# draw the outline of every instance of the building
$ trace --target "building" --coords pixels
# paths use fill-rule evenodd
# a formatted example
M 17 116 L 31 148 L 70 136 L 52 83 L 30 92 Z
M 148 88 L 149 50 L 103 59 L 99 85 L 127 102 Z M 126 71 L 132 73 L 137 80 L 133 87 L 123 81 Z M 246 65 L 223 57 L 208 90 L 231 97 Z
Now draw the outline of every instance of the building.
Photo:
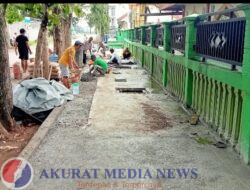
M 194 14 L 202 14 L 209 13 L 226 10 L 227 9 L 235 8 L 238 5 L 235 3 L 223 3 L 225 4 L 219 3 L 205 3 L 201 4 L 197 3 L 199 4 L 155 4 L 158 8 L 159 6 L 160 11 L 167 10 L 169 10 L 176 11 L 172 13 L 174 13 L 178 12 L 182 13 L 182 16 L 186 16 Z M 244 16 L 243 13 L 236 13 L 235 17 L 236 16 Z M 219 16 L 218 16 L 213 19 L 219 19 Z
M 209 13 L 226 10 L 227 9 L 235 8 L 238 4 L 236 3 L 223 3 L 225 4 L 217 3 L 209 3 L 205 4 L 185 4 L 185 16 L 193 14 L 202 14 Z M 241 16 L 245 16 L 243 11 L 238 11 L 240 12 L 235 12 L 233 16 L 237 17 Z M 211 20 L 218 20 L 222 17 L 225 16 L 229 16 L 229 14 L 225 14 L 225 15 L 220 16 L 216 16 Z
M 129 22 L 129 8 L 128 4 L 109 4 L 109 8 L 110 24 L 110 36 L 115 38 L 116 32 L 118 29 L 119 28 L 128 28 Z
M 177 20 L 189 15 L 194 14 L 202 14 L 226 10 L 226 9 L 235 8 L 237 4 L 235 3 L 226 3 L 222 4 L 216 3 L 193 4 L 166 3 L 164 4 L 130 4 L 130 11 L 131 9 L 130 18 L 131 28 L 133 28 L 144 25 L 151 24 L 162 23 L 160 22 L 168 21 Z M 241 11 L 235 13 L 234 17 L 244 16 L 244 13 Z M 213 20 L 217 20 L 224 16 L 229 16 L 228 13 L 227 14 L 220 16 L 215 16 L 211 19 Z
M 143 25 L 160 23 L 165 21 L 169 21 L 179 19 L 183 17 L 183 5 L 167 4 L 130 4 L 130 11 L 131 9 L 130 18 L 130 22 L 131 26 L 129 27 L 133 28 L 138 27 Z
M 144 13 L 146 8 L 146 4 L 141 4 L 135 3 L 133 4 L 129 4 L 130 13 L 129 16 L 130 24 L 130 28 L 133 28 L 141 26 L 145 24 L 145 19 L 146 18 L 139 15 Z
M 116 32 L 116 28 L 119 28 L 117 27 L 116 18 L 116 4 L 109 4 L 109 9 L 110 25 L 110 36 L 113 37 L 114 37 Z

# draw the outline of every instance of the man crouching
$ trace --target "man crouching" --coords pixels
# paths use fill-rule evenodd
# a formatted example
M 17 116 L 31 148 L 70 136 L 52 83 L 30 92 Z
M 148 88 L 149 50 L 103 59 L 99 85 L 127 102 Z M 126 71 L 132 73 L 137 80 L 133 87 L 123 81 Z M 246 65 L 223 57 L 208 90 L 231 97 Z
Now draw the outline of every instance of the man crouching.
M 110 69 L 108 68 L 108 64 L 100 57 L 96 58 L 96 56 L 95 55 L 91 55 L 91 60 L 93 63 L 90 67 L 90 71 L 89 69 L 90 74 L 95 75 L 96 70 L 98 72 L 100 72 L 98 73 L 103 76 L 106 74 L 104 73 L 109 73 Z

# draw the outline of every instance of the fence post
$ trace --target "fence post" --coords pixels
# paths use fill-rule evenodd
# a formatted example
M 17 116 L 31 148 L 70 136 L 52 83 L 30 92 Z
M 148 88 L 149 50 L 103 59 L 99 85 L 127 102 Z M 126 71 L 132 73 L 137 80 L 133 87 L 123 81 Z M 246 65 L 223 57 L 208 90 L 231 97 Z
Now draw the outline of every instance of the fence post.
M 146 27 L 147 26 L 141 26 L 141 43 L 142 45 L 146 45 L 146 29 L 145 31 Z M 144 51 L 142 48 L 141 53 L 141 66 L 144 67 Z
M 134 35 L 134 30 L 136 29 L 131 29 L 131 41 L 133 42 L 135 38 Z
M 150 26 L 151 28 L 150 42 L 151 47 L 155 47 L 155 43 L 156 33 L 156 29 L 157 25 L 152 25 Z
M 118 41 L 124 41 L 124 30 L 120 30 L 119 28 L 120 40 Z
M 184 101 L 186 106 L 189 107 L 191 106 L 192 102 L 192 96 L 193 78 L 193 74 L 191 69 L 188 69 L 188 63 L 189 59 L 193 58 L 195 54 L 195 52 L 193 48 L 195 44 L 196 40 L 196 33 L 195 20 L 198 18 L 195 16 L 188 16 L 185 18 L 186 26 L 186 30 L 185 49 L 185 63 L 186 71 L 185 90 L 185 96 Z
M 164 34 L 163 40 L 165 41 L 163 41 L 164 49 L 165 51 L 170 52 L 171 49 L 170 45 L 171 35 L 171 27 L 170 29 L 171 22 L 163 22 Z
M 245 163 L 250 164 L 250 90 L 249 86 L 250 76 L 250 63 L 249 65 L 250 59 L 250 5 L 248 4 L 241 4 L 237 7 L 245 12 L 246 22 L 245 32 L 244 49 L 242 71 L 243 92 L 242 119 L 242 124 L 241 135 L 239 140 L 240 142 L 240 153 Z
M 136 34 L 137 34 L 138 27 L 135 27 L 133 33 L 134 38 L 134 42 L 137 42 L 137 38 Z
M 132 41 L 132 29 L 129 29 L 129 40 Z
M 163 22 L 163 28 L 164 32 L 163 37 L 163 42 L 164 50 L 168 52 L 170 52 L 171 49 L 170 44 L 171 36 L 171 32 L 170 23 L 172 22 Z M 164 87 L 168 86 L 167 85 L 167 79 L 168 75 L 167 77 L 168 69 L 168 61 L 166 60 L 164 60 L 163 67 L 163 75 L 162 82 Z
M 150 28 L 151 28 L 150 39 L 150 45 L 151 47 L 155 47 L 156 32 L 156 29 L 157 25 L 151 25 Z M 154 57 L 152 53 L 151 52 L 150 65 L 150 71 L 151 75 L 153 74 L 154 66 L 154 59 L 153 59 Z
M 145 44 L 146 40 L 146 26 L 142 26 L 141 29 L 141 41 L 142 45 L 145 45 L 146 43 Z
M 119 28 L 117 32 L 116 30 L 116 35 L 115 36 L 117 42 L 119 39 Z

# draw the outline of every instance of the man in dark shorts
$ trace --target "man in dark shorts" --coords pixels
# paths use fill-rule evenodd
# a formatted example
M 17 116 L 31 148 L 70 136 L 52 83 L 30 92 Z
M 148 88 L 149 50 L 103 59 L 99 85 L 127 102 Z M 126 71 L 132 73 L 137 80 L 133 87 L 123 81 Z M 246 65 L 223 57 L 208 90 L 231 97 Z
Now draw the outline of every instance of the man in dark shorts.
M 27 37 L 25 35 L 25 31 L 24 29 L 20 29 L 20 35 L 16 37 L 15 46 L 15 51 L 17 56 L 17 48 L 19 53 L 19 57 L 21 60 L 21 64 L 23 72 L 26 73 L 28 66 L 27 60 L 29 59 L 29 55 L 28 55 L 29 53 L 32 54 L 32 52 L 29 46 L 28 41 L 29 41 Z

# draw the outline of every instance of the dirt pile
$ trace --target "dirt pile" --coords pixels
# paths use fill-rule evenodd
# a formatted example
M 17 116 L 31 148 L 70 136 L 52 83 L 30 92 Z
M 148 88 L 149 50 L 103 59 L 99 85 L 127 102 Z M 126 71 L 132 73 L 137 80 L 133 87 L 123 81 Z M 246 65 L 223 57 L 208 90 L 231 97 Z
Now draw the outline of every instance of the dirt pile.
M 168 127 L 172 127 L 172 125 L 170 119 L 166 117 L 163 113 L 159 111 L 159 109 L 148 104 L 144 103 L 141 104 L 144 111 L 145 117 L 144 121 L 146 126 L 149 126 L 151 131 L 154 130 L 158 130 L 163 129 Z

